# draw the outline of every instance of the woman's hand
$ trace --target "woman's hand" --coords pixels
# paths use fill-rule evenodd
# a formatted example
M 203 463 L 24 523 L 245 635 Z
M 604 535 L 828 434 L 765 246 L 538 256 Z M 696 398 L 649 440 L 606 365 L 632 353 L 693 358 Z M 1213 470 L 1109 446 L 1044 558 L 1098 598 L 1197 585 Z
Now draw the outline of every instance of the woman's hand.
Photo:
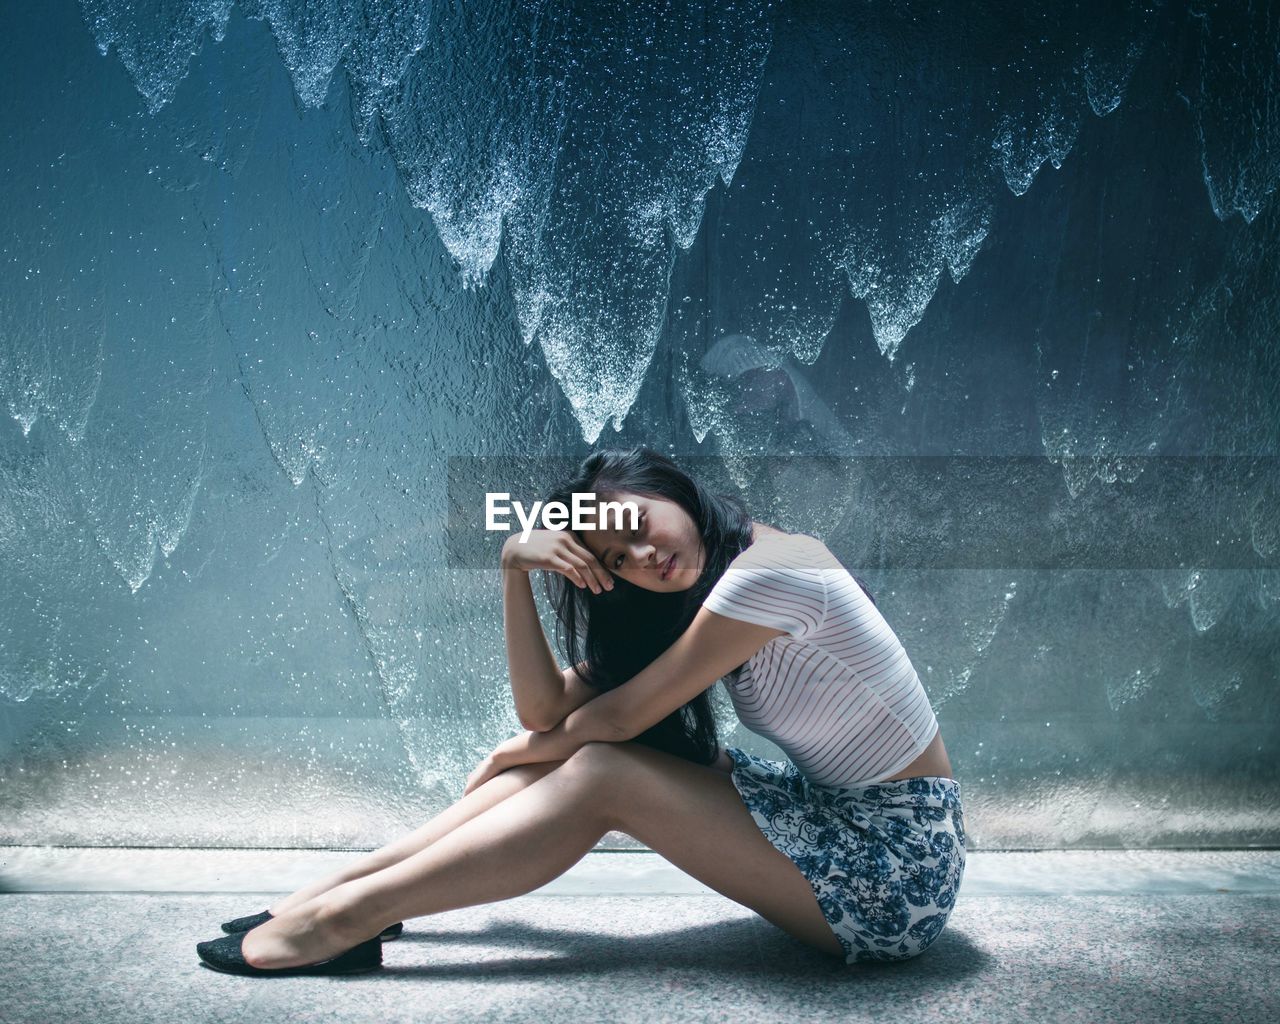
M 569 529 L 559 530 L 536 529 L 530 532 L 528 539 L 522 542 L 518 534 L 514 534 L 503 544 L 501 561 L 502 569 L 515 569 L 528 572 L 534 568 L 558 572 L 580 587 L 589 587 L 595 593 L 614 588 L 612 576 L 594 554 Z
M 464 790 L 464 796 L 469 794 L 489 780 L 506 770 L 519 764 L 528 763 L 527 755 L 530 732 L 524 732 L 517 735 L 499 745 L 493 752 L 485 757 L 469 775 Z
M 481 786 L 490 779 L 501 773 L 502 769 L 497 767 L 491 755 L 485 757 L 469 775 L 464 790 L 464 796 L 469 794 Z

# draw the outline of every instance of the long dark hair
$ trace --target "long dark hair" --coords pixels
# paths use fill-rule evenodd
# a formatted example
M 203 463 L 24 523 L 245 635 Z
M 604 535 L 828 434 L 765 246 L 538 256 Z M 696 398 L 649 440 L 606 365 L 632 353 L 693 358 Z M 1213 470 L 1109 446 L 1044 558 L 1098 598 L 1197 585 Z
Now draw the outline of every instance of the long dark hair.
M 556 614 L 556 645 L 572 665 L 584 664 L 580 674 L 587 684 L 602 691 L 624 684 L 648 666 L 684 632 L 707 596 L 733 559 L 752 544 L 752 519 L 743 503 L 733 496 L 712 494 L 667 457 L 650 448 L 602 449 L 585 458 L 572 478 L 560 482 L 543 499 L 571 505 L 573 492 L 591 492 L 602 501 L 622 492 L 673 501 L 694 520 L 706 555 L 704 568 L 694 585 L 685 591 L 666 593 L 647 590 L 614 576 L 614 587 L 599 594 L 577 586 L 557 572 L 544 572 L 545 592 Z M 701 764 L 711 764 L 718 754 L 718 737 L 708 688 L 633 740 Z M 726 678 L 734 680 L 743 668 L 739 665 Z
M 704 568 L 694 585 L 685 591 L 665 593 L 643 589 L 615 575 L 613 588 L 597 595 L 554 572 L 544 573 L 547 596 L 556 613 L 556 644 L 572 666 L 585 663 L 580 675 L 589 686 L 604 691 L 626 683 L 670 647 L 688 626 L 710 590 L 735 556 L 751 545 L 752 521 L 744 505 L 735 497 L 711 494 L 667 457 L 646 447 L 598 450 L 583 461 L 573 477 L 558 484 L 544 500 L 570 503 L 573 492 L 593 492 L 600 500 L 622 492 L 668 500 L 680 506 L 696 523 L 706 557 Z M 709 694 L 706 690 L 636 737 L 636 741 L 701 764 L 711 764 L 718 754 L 718 737 Z

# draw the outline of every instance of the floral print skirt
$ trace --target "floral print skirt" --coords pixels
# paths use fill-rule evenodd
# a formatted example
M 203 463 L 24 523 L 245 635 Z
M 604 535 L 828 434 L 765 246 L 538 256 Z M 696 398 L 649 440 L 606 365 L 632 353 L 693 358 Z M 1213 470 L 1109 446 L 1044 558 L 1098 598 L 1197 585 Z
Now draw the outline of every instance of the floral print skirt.
M 731 778 L 752 816 L 770 842 L 793 860 L 808 880 L 826 918 L 845 951 L 847 962 L 909 959 L 926 949 L 940 934 L 955 903 L 965 868 L 965 839 L 959 782 L 931 775 L 840 789 L 810 782 L 793 763 L 768 760 L 731 747 L 727 750 L 735 762 Z

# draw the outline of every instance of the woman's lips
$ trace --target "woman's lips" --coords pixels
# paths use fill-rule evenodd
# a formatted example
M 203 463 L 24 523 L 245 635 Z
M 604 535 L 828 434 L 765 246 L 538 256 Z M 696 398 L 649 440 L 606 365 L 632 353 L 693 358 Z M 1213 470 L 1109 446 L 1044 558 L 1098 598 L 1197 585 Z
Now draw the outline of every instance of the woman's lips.
M 673 553 L 664 565 L 661 576 L 661 580 L 666 580 L 673 570 L 677 554 Z

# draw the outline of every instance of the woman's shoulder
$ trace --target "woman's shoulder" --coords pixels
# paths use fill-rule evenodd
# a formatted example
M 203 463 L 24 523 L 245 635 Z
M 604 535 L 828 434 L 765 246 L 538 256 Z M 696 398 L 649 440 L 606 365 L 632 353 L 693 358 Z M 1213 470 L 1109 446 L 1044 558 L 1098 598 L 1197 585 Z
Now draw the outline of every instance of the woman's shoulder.
M 807 533 L 790 533 L 763 524 L 755 523 L 753 529 L 753 541 L 751 547 L 764 543 L 773 543 L 826 548 L 824 542 L 815 536 Z
M 753 543 L 737 556 L 734 561 L 741 561 L 745 564 L 760 562 L 816 565 L 833 557 L 823 541 L 813 535 L 801 533 L 790 533 L 760 524 L 755 524 Z
M 753 542 L 732 560 L 705 600 L 704 607 L 715 613 L 773 627 L 801 639 L 819 628 L 825 615 L 827 586 L 822 557 L 813 545 L 826 549 L 816 538 L 765 528 L 756 530 Z

